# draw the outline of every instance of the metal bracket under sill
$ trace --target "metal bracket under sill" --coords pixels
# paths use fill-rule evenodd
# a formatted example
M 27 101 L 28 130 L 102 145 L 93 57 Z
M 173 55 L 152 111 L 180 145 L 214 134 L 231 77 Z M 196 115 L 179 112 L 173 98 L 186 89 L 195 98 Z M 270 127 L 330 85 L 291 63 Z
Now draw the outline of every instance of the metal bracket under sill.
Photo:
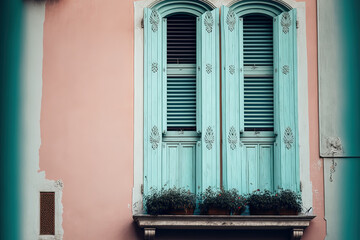
M 139 227 L 144 229 L 144 238 L 147 240 L 155 240 L 156 229 L 203 229 L 226 230 L 290 230 L 291 234 L 290 238 L 293 240 L 299 240 L 303 235 L 304 230 L 309 226 L 310 222 L 316 216 L 310 215 L 234 215 L 158 215 L 158 216 L 142 214 L 139 214 L 132 217 Z

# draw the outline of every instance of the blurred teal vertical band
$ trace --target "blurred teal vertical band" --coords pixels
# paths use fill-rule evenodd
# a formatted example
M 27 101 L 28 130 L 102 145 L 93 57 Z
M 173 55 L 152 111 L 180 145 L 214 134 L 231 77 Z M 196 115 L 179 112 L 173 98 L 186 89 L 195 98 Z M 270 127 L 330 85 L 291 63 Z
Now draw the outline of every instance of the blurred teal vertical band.
M 343 95 L 345 99 L 345 109 L 343 109 L 343 121 L 346 139 L 352 139 L 345 147 L 352 152 L 356 149 L 360 148 L 360 45 L 360 0 L 346 0 L 338 2 L 341 22 L 339 24 L 342 34 L 342 41 L 338 44 L 342 44 L 343 54 L 342 59 L 344 68 Z M 345 201 L 337 204 L 343 205 L 344 212 L 341 218 L 341 231 L 343 234 L 343 239 L 359 239 L 360 233 L 360 155 L 355 158 L 348 158 L 338 160 L 340 161 L 346 161 L 344 171 L 342 176 L 344 185 L 343 189 L 339 189 L 339 194 L 348 193 L 340 198 Z
M 343 50 L 343 54 L 339 60 L 343 62 L 343 69 L 344 79 L 342 84 L 344 93 L 345 107 L 343 110 L 343 115 L 345 130 L 345 137 L 352 141 L 346 147 L 345 151 L 350 152 L 359 152 L 353 149 L 360 149 L 360 45 L 360 14 L 359 10 L 360 4 L 360 0 L 345 0 L 343 1 L 338 1 L 340 15 L 339 18 L 341 21 L 339 24 L 341 35 L 339 45 L 340 43 Z
M 0 209 L 0 240 L 17 240 L 20 236 L 20 216 L 19 181 L 19 155 L 19 138 L 20 120 L 19 116 L 20 68 L 22 21 L 22 6 L 23 4 L 21 0 L 2 0 L 0 3 L 0 30 L 1 34 L 0 41 L 0 125 L 1 132 L 0 137 Z

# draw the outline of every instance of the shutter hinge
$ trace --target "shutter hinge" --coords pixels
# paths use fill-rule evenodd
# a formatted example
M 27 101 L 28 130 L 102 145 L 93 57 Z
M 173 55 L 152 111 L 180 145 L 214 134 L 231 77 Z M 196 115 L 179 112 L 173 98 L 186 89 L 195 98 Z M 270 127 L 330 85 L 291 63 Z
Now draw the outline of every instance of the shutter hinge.
M 298 30 L 299 26 L 299 22 L 300 21 L 296 20 L 296 27 Z
M 142 183 L 141 185 L 141 193 L 143 196 L 144 192 L 144 187 Z
M 144 19 L 141 19 L 141 28 L 144 28 Z

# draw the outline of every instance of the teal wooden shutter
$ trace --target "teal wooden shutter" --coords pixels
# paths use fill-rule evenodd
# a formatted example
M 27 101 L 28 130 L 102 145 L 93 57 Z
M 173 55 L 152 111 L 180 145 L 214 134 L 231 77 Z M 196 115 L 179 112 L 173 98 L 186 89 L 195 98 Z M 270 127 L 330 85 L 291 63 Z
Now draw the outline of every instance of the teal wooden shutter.
M 243 103 L 244 99 L 244 94 L 243 83 L 244 79 L 243 62 L 243 21 L 236 15 L 234 11 L 222 5 L 221 12 L 221 34 L 222 64 L 222 116 L 223 156 L 223 184 L 226 189 L 236 188 L 241 190 L 241 163 L 240 134 L 244 129 Z
M 209 186 L 216 187 L 220 187 L 220 130 L 219 81 L 219 9 L 214 9 L 212 12 L 208 11 L 198 18 L 198 23 L 199 31 L 201 31 L 201 40 L 197 43 L 201 43 L 197 47 L 201 56 L 198 62 L 199 79 L 201 92 L 198 97 L 200 97 L 201 115 L 201 120 L 197 123 L 201 126 L 197 126 L 201 131 L 202 142 L 201 140 L 198 156 L 201 160 L 201 168 L 200 179 L 202 190 Z
M 164 43 L 164 34 L 166 37 L 166 23 L 156 10 L 145 8 L 144 11 L 144 193 L 147 194 L 151 187 L 161 188 L 161 172 L 162 154 L 161 147 L 162 149 L 163 115 L 163 109 L 164 75 L 166 78 L 166 60 L 166 55 L 164 54 L 166 41 Z
M 300 191 L 299 176 L 298 129 L 297 120 L 297 51 L 296 8 L 288 12 L 285 12 L 274 18 L 274 66 L 275 110 L 275 121 L 274 128 L 277 135 L 274 150 L 275 157 L 274 160 L 274 181 L 275 187 L 279 187 L 296 191 Z

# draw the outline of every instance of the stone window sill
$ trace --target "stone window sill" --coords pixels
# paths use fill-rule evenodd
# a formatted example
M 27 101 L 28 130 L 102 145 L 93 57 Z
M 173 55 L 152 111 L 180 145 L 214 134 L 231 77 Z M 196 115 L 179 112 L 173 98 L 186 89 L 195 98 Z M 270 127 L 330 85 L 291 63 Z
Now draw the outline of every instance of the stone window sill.
M 144 237 L 148 240 L 154 240 L 155 238 L 156 229 L 203 229 L 226 230 L 290 230 L 292 234 L 291 238 L 296 240 L 301 238 L 305 229 L 309 226 L 310 222 L 315 216 L 311 215 L 295 215 L 291 216 L 277 215 L 161 215 L 155 216 L 151 215 L 139 214 L 132 217 L 139 227 L 144 229 Z

